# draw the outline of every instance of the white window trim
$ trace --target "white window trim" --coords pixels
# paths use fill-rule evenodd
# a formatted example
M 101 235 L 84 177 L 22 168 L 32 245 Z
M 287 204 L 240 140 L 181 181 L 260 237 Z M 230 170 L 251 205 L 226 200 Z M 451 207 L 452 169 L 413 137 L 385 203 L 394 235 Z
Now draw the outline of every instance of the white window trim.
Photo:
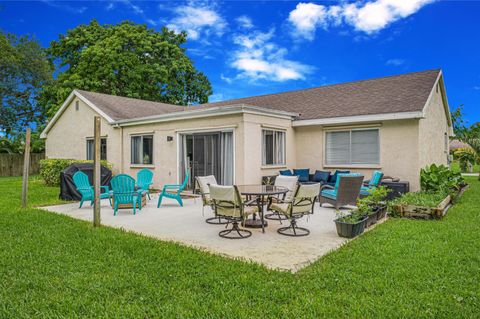
M 278 168 L 286 166 L 287 160 L 286 142 L 287 136 L 286 131 L 285 129 L 281 129 L 268 127 L 262 127 L 261 132 L 261 167 L 262 169 L 275 168 L 279 167 Z M 264 156 L 265 146 L 263 138 L 264 136 L 263 131 L 268 131 L 279 132 L 284 134 L 283 147 L 284 152 L 283 156 L 284 162 L 282 163 L 278 163 L 268 164 L 264 163 L 264 159 L 263 154 Z
M 374 126 L 357 128 L 348 128 L 348 127 L 340 129 L 324 129 L 323 148 L 323 158 L 324 168 L 349 168 L 380 169 L 382 168 L 381 163 L 382 163 L 381 150 L 381 131 L 379 125 Z M 378 130 L 378 147 L 379 161 L 378 163 L 362 164 L 327 164 L 327 133 L 331 132 L 354 131 L 361 131 L 364 130 Z
M 138 133 L 130 134 L 130 166 L 131 168 L 140 167 L 148 167 L 152 168 L 155 166 L 154 163 L 154 143 L 155 139 L 154 134 L 153 132 L 149 133 Z M 142 155 L 143 153 L 143 137 L 145 136 L 152 136 L 152 149 L 151 164 L 136 163 L 132 163 L 132 138 L 135 137 L 142 137 L 142 140 L 140 144 L 142 149 L 141 150 Z

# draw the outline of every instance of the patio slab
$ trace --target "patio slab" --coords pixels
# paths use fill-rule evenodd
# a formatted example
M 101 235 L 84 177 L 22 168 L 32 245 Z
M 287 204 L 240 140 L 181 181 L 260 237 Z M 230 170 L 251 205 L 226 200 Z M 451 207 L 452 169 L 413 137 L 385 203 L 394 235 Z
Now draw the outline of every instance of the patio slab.
M 113 211 L 107 200 L 102 200 L 101 221 L 103 225 L 124 229 L 163 240 L 172 241 L 232 258 L 236 258 L 258 262 L 270 268 L 295 272 L 301 268 L 306 266 L 332 250 L 336 249 L 348 240 L 337 235 L 334 222 L 335 212 L 332 208 L 320 208 L 318 204 L 313 215 L 302 218 L 298 221 L 298 225 L 308 228 L 311 232 L 309 236 L 301 237 L 291 237 L 278 234 L 277 229 L 282 226 L 278 221 L 268 221 L 269 224 L 264 233 L 259 229 L 250 229 L 253 234 L 248 239 L 234 240 L 224 239 L 218 236 L 218 232 L 224 229 L 224 226 L 207 224 L 204 219 L 213 215 L 210 208 L 205 208 L 205 216 L 202 216 L 202 210 L 201 199 L 184 199 L 184 207 L 179 207 L 175 200 L 164 199 L 161 208 L 156 208 L 157 198 L 154 194 L 146 206 L 134 216 L 131 209 L 119 210 L 117 216 L 113 216 Z M 92 221 L 93 215 L 93 209 L 87 204 L 79 210 L 77 202 L 63 205 L 41 207 L 46 210 L 70 216 L 81 220 Z

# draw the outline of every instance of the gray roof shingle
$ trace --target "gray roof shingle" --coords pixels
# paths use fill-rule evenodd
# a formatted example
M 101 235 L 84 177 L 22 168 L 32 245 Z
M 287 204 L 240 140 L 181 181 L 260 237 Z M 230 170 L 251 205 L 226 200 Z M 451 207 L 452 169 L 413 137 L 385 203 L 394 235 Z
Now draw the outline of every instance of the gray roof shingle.
M 270 109 L 299 113 L 299 119 L 314 119 L 390 113 L 422 111 L 440 71 L 439 69 L 358 81 L 274 94 L 263 95 L 218 102 L 204 104 L 197 106 L 186 107 L 135 99 L 77 90 L 84 96 L 113 119 L 117 120 L 139 118 L 148 116 L 159 115 L 191 109 L 195 109 L 244 104 Z

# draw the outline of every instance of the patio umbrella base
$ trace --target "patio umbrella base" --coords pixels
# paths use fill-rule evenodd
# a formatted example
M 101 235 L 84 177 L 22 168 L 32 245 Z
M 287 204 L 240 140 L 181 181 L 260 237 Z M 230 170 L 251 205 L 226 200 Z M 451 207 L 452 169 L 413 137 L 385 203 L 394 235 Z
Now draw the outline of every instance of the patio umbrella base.
M 250 228 L 262 228 L 262 220 L 260 219 L 246 219 L 242 224 L 242 226 Z M 267 221 L 263 221 L 263 226 L 265 227 L 269 226 L 268 225 Z
M 225 219 L 221 217 L 210 217 L 212 218 L 208 218 L 204 221 L 209 224 L 220 225 L 224 225 L 228 223 L 229 222 Z

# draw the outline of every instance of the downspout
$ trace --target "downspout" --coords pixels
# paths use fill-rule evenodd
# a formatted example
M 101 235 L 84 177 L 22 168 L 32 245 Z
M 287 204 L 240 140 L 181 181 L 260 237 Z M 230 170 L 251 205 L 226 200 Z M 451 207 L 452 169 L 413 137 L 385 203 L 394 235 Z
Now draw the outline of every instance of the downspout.
M 121 172 L 123 175 L 124 171 L 124 130 L 122 126 L 120 126 L 121 134 L 120 153 L 121 151 Z

